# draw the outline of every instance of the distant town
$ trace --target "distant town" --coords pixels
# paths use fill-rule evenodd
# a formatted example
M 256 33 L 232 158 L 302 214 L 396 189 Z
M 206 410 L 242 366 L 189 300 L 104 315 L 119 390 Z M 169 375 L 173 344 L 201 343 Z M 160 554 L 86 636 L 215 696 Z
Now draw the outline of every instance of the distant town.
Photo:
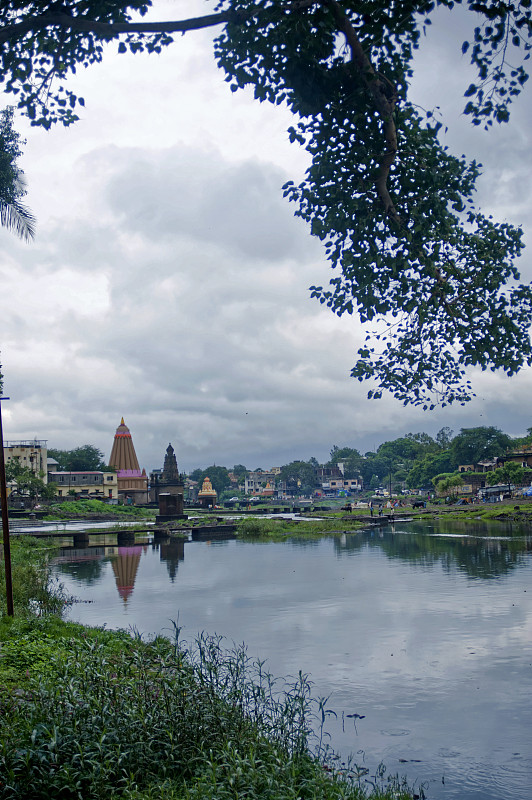
M 86 444 L 67 451 L 50 448 L 44 439 L 7 441 L 3 444 L 10 505 L 74 499 L 97 499 L 109 504 L 143 505 L 157 503 L 160 491 L 171 486 L 179 486 L 186 502 L 208 505 L 304 498 L 346 498 L 363 496 L 386 497 L 422 494 L 460 498 L 503 495 L 517 491 L 526 492 L 532 484 L 532 427 L 522 438 L 514 438 L 491 426 L 463 429 L 456 435 L 448 428 L 442 428 L 435 437 L 422 433 L 408 433 L 397 439 L 382 443 L 375 452 L 360 453 L 356 448 L 332 446 L 328 463 L 321 464 L 315 459 L 293 461 L 283 466 L 249 469 L 241 463 L 228 467 L 216 465 L 196 469 L 187 475 L 179 472 L 176 455 L 171 443 L 161 455 L 161 467 L 148 473 L 139 464 L 131 432 L 122 418 L 114 434 L 108 464 L 99 448 Z

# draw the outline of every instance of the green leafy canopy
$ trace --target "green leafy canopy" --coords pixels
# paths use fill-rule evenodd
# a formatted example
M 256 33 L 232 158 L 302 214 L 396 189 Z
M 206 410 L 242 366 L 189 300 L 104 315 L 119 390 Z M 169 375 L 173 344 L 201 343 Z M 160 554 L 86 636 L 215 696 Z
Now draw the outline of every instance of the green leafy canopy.
M 355 378 L 374 382 L 367 396 L 377 398 L 386 390 L 403 402 L 427 407 L 471 400 L 473 392 L 466 374 L 471 367 L 501 369 L 510 376 L 532 362 L 529 330 L 532 320 L 532 290 L 521 282 L 515 263 L 523 248 L 521 230 L 485 217 L 472 201 L 480 165 L 451 155 L 438 139 L 439 127 L 430 111 L 423 115 L 408 99 L 408 81 L 421 30 L 429 24 L 436 5 L 454 7 L 452 0 L 433 2 L 356 0 L 221 0 L 207 17 L 163 23 L 137 21 L 148 13 L 151 3 L 90 0 L 38 3 L 9 0 L 0 10 L 1 81 L 35 125 L 72 124 L 83 101 L 61 83 L 69 74 L 102 59 L 106 43 L 117 40 L 119 52 L 158 51 L 172 43 L 174 33 L 218 25 L 214 54 L 233 92 L 251 84 L 257 100 L 287 105 L 295 115 L 289 138 L 307 149 L 312 161 L 301 184 L 287 183 L 283 190 L 323 245 L 335 274 L 327 287 L 311 286 L 311 294 L 338 315 L 355 314 L 372 329 L 351 373 Z M 478 81 L 467 88 L 465 112 L 477 126 L 507 121 L 509 106 L 526 81 L 532 27 L 531 0 L 514 3 L 464 1 L 477 24 L 469 41 L 461 45 L 478 71 Z
M 13 128 L 13 107 L 8 107 L 0 111 L 0 224 L 8 228 L 22 238 L 28 241 L 34 237 L 35 221 L 30 211 L 21 203 L 21 199 L 26 193 L 22 170 L 18 167 L 17 160 L 21 153 L 22 142 L 19 135 Z

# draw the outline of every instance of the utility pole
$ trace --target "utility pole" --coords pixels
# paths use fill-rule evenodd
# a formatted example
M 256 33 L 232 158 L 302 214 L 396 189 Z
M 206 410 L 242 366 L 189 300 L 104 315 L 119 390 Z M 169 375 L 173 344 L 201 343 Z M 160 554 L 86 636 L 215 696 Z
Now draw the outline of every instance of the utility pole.
M 2 407 L 1 401 L 10 399 L 6 397 L 0 397 L 0 492 L 3 538 L 3 543 L 5 570 L 6 598 L 7 610 L 8 616 L 14 616 L 12 577 L 8 514 L 7 501 L 7 491 L 5 469 L 1 407 Z

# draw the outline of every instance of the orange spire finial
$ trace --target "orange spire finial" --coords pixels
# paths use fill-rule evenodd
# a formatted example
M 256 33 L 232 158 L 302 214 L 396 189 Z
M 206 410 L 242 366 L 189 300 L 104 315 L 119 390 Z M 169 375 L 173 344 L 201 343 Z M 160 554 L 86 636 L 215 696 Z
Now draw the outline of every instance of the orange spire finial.
M 122 415 L 120 426 L 121 424 L 122 426 L 125 425 L 124 419 Z

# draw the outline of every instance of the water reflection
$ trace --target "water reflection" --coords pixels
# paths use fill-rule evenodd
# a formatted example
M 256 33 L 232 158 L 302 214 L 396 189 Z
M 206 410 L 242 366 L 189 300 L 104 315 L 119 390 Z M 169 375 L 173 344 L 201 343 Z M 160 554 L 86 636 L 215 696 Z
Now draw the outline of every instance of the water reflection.
M 142 544 L 141 545 L 125 546 L 115 548 L 117 552 L 112 555 L 111 560 L 112 567 L 118 592 L 124 603 L 126 604 L 133 591 L 143 548 Z
M 96 545 L 80 548 L 66 546 L 61 548 L 59 556 L 53 559 L 53 565 L 58 574 L 72 578 L 78 584 L 89 586 L 97 585 L 104 577 L 106 564 L 110 562 L 114 577 L 118 594 L 125 604 L 133 593 L 141 558 L 148 550 L 148 543 L 124 546 L 112 545 Z M 150 548 L 160 554 L 160 561 L 166 565 L 171 584 L 176 580 L 179 562 L 184 561 L 185 541 L 168 538 L 159 542 L 153 541 Z
M 179 562 L 183 561 L 185 556 L 185 542 L 182 540 L 177 540 L 169 539 L 168 541 L 159 543 L 153 543 L 152 547 L 156 550 L 158 547 L 160 554 L 160 560 L 166 565 L 171 582 L 174 583 L 177 576 Z
M 529 717 L 532 682 L 532 566 L 531 539 L 479 539 L 479 529 L 468 525 L 446 532 L 439 526 L 397 524 L 394 530 L 368 531 L 315 541 L 294 537 L 282 542 L 156 542 L 123 549 L 106 545 L 78 551 L 79 559 L 66 550 L 55 567 L 68 592 L 92 602 L 73 605 L 70 617 L 85 623 L 134 628 L 145 633 L 166 632 L 170 620 L 178 620 L 185 639 L 192 640 L 198 631 L 216 632 L 236 642 L 245 641 L 251 655 L 268 659 L 268 668 L 275 675 L 296 675 L 299 669 L 311 674 L 316 696 L 328 696 L 338 718 L 328 720 L 333 746 L 345 754 L 355 753 L 356 762 L 373 770 L 381 758 L 392 772 L 407 774 L 410 780 L 428 781 L 430 800 L 524 800 L 524 786 L 532 782 L 532 746 Z
M 517 538 L 502 538 L 485 536 L 486 524 L 456 526 L 451 533 L 449 524 L 428 526 L 421 523 L 411 523 L 407 525 L 394 525 L 392 529 L 364 531 L 339 537 L 334 540 L 335 548 L 339 556 L 354 554 L 366 547 L 380 549 L 391 559 L 400 559 L 424 568 L 432 568 L 438 563 L 447 574 L 458 570 L 473 578 L 491 579 L 500 577 L 527 563 L 527 556 L 532 550 L 532 536 Z M 465 529 L 460 536 L 460 527 Z
M 90 547 L 86 548 L 61 548 L 61 555 L 53 560 L 57 572 L 64 576 L 69 576 L 74 579 L 89 586 L 97 584 L 102 578 L 102 574 L 106 552 L 110 548 L 100 547 Z

